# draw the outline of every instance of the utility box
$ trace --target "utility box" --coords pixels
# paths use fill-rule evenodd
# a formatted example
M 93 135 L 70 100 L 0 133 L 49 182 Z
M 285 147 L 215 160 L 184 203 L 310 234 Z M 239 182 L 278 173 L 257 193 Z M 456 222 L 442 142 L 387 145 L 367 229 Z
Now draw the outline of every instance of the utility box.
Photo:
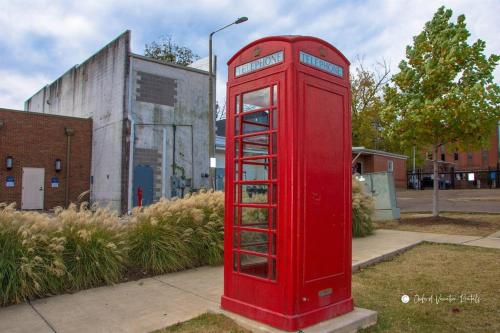
M 354 310 L 351 292 L 351 140 L 349 62 L 334 46 L 318 38 L 301 36 L 275 36 L 254 41 L 235 54 L 228 63 L 226 150 L 226 184 L 224 294 L 221 300 L 222 308 L 281 329 L 297 330 Z

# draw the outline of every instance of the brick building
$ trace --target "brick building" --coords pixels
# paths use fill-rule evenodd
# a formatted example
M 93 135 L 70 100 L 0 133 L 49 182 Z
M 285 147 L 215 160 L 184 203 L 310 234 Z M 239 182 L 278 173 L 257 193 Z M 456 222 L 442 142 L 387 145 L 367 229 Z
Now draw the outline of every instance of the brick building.
M 442 170 L 450 170 L 453 168 L 457 171 L 461 172 L 462 171 L 496 170 L 499 166 L 499 134 L 497 130 L 490 140 L 490 145 L 482 150 L 469 152 L 447 151 L 444 145 L 441 149 L 441 153 L 440 160 L 443 162 L 450 162 L 448 163 L 442 163 Z
M 58 116 L 14 110 L 0 109 L 0 202 L 15 203 L 18 208 L 27 209 L 41 209 L 48 210 L 58 206 L 64 206 L 69 202 L 77 202 L 79 195 L 90 189 L 90 176 L 92 137 L 92 120 L 72 117 Z
M 389 172 L 393 174 L 396 189 L 403 189 L 407 187 L 407 170 L 406 163 L 408 156 L 397 154 L 379 150 L 369 149 L 362 147 L 352 147 L 352 155 L 354 162 L 353 168 L 356 173 L 365 174 L 379 172 Z
M 459 189 L 468 188 L 499 188 L 500 184 L 500 122 L 497 128 L 491 137 L 489 146 L 481 150 L 467 152 L 453 151 L 444 146 L 440 146 L 440 151 L 438 167 L 440 180 L 440 186 L 443 188 L 455 188 Z M 433 167 L 431 154 L 429 152 L 427 158 L 422 166 L 416 169 L 416 178 L 421 186 L 419 187 L 433 187 L 432 177 Z

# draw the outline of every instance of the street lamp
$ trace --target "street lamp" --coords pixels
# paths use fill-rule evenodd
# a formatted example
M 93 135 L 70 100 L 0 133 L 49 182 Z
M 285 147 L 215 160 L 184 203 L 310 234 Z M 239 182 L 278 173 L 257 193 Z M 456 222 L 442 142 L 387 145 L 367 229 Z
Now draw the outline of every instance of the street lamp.
M 215 148 L 215 136 L 214 115 L 213 76 L 213 68 L 212 61 L 213 63 L 212 48 L 212 38 L 214 34 L 220 31 L 233 25 L 243 23 L 249 19 L 246 17 L 240 17 L 235 21 L 221 28 L 210 33 L 209 38 L 209 102 L 208 100 L 209 106 L 208 118 L 209 128 L 209 157 L 210 161 L 209 168 L 209 183 L 211 188 L 214 189 L 215 187 L 214 182 Z

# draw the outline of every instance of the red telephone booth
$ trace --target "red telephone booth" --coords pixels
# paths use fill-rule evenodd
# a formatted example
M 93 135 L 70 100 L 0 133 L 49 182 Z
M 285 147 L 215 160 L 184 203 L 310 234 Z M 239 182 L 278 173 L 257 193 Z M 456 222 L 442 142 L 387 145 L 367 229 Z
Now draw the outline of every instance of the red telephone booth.
M 275 36 L 254 41 L 235 54 L 228 63 L 226 151 L 225 280 L 221 305 L 225 309 L 285 330 L 296 330 L 353 310 L 351 291 L 351 151 L 349 62 L 335 47 L 318 38 L 299 36 Z

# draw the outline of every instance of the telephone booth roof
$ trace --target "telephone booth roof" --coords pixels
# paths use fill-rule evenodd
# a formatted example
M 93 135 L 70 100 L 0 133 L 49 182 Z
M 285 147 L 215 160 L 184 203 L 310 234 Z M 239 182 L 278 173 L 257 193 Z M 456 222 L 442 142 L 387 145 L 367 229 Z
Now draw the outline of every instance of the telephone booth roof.
M 281 35 L 277 36 L 270 36 L 259 39 L 252 42 L 243 47 L 230 58 L 227 64 L 230 65 L 241 55 L 247 50 L 251 48 L 260 44 L 274 41 L 278 41 L 292 43 L 304 41 L 307 41 L 319 43 L 332 50 L 344 60 L 347 65 L 351 65 L 350 64 L 349 60 L 335 47 L 331 44 L 319 38 L 310 36 L 294 35 Z

